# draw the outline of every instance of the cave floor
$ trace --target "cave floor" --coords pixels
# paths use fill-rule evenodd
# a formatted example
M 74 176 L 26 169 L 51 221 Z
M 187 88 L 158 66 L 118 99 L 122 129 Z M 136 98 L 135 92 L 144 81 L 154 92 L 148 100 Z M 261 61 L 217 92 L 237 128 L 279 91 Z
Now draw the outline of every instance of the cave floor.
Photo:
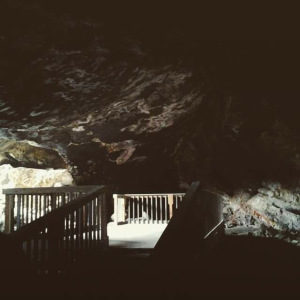
M 112 222 L 108 224 L 107 231 L 108 229 L 109 243 L 110 247 L 127 248 L 149 248 L 147 249 L 153 248 L 162 234 L 168 224 L 127 224 L 117 225 Z

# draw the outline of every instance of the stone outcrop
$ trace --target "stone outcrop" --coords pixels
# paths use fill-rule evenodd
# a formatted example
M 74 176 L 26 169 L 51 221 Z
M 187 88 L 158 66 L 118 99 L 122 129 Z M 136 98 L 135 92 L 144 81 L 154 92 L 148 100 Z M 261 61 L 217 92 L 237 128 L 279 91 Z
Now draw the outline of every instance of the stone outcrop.
M 53 168 L 57 169 L 66 167 L 66 164 L 63 159 L 56 151 L 52 149 L 48 149 L 37 144 L 31 141 L 18 141 L 11 139 L 0 139 L 0 164 L 10 164 L 16 167 L 21 167 L 42 168 L 46 169 L 49 168 Z
M 288 189 L 283 187 L 278 183 L 264 183 L 263 187 L 259 188 L 257 192 L 250 194 L 242 191 L 237 193 L 232 197 L 227 196 L 225 202 L 224 212 L 226 223 L 226 232 L 229 234 L 246 235 L 267 236 L 282 239 L 300 246 L 300 189 Z

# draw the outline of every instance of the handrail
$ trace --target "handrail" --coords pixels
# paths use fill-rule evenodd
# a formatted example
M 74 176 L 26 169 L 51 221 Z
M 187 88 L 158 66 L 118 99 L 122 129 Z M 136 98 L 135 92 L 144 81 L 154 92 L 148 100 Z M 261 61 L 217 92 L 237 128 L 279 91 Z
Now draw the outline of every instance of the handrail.
M 179 195 L 177 196 L 185 195 L 185 193 L 176 193 L 170 192 L 172 193 L 148 193 L 134 194 L 130 193 L 122 194 L 115 194 L 113 195 L 122 196 L 128 197 L 139 196 L 167 196 L 171 194 L 172 195 Z
M 3 189 L 3 194 L 10 195 L 23 194 L 23 195 L 44 194 L 58 193 L 79 192 L 88 192 L 92 189 L 90 188 L 96 188 L 100 186 L 94 185 L 87 185 L 83 186 L 73 186 L 53 187 L 48 187 L 28 188 L 13 188 Z

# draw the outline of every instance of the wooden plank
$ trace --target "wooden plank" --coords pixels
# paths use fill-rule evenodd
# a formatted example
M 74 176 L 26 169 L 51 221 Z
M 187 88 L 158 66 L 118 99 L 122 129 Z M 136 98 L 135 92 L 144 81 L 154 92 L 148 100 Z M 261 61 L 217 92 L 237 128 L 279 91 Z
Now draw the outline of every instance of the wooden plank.
M 75 226 L 74 234 L 75 244 L 75 251 L 77 255 L 80 251 L 80 249 L 79 251 L 81 244 L 80 246 L 81 223 L 82 220 L 80 220 L 80 209 L 82 208 L 79 208 L 74 212 L 75 216 Z
M 71 211 L 70 226 L 70 254 L 72 262 L 74 258 L 74 252 L 75 254 L 74 248 L 75 250 L 74 239 L 74 232 L 75 234 L 74 225 L 75 216 L 74 218 L 75 211 L 73 211 L 72 213 Z
M 96 235 L 96 225 L 95 227 L 96 223 L 96 197 L 92 202 L 92 211 L 93 215 L 92 222 L 92 227 L 93 235 L 92 234 L 93 244 L 92 242 L 93 249 L 96 245 L 96 242 L 95 244 L 96 238 L 95 239 Z
M 21 195 L 22 199 L 22 204 L 21 215 L 22 213 L 21 220 L 21 225 L 22 227 L 25 223 L 25 196 L 23 195 Z
M 17 195 L 17 214 L 16 218 L 17 226 L 17 231 L 21 226 L 21 205 L 22 197 L 21 195 Z
M 91 248 L 92 243 L 92 239 L 93 223 L 93 215 L 92 206 L 92 202 L 89 202 L 88 205 L 88 213 L 89 211 L 88 220 L 88 247 Z
M 38 195 L 36 195 L 34 196 L 35 206 L 34 204 L 35 208 L 35 219 L 37 219 L 38 215 Z
M 25 198 L 25 222 L 26 224 L 30 223 L 28 221 L 29 212 L 28 205 L 29 202 L 28 199 L 29 195 L 28 194 L 24 196 Z
M 173 215 L 173 210 L 174 196 L 173 194 L 169 194 L 168 197 L 169 213 L 169 219 L 171 219 Z
M 12 195 L 17 194 L 31 195 L 36 194 L 42 194 L 61 193 L 74 192 L 83 193 L 87 193 L 96 188 L 100 187 L 96 185 L 87 185 L 85 186 L 75 186 L 55 187 L 49 187 L 29 188 L 17 188 L 3 189 L 3 194 L 8 194 Z
M 105 193 L 102 194 L 101 209 L 101 240 L 104 246 L 108 246 L 108 242 L 107 227 L 107 197 Z
M 30 222 L 34 221 L 33 220 L 33 195 L 29 195 L 29 201 L 30 209 L 29 207 L 30 211 Z
M 100 212 L 100 198 L 98 197 L 101 197 L 97 195 L 96 200 L 96 234 L 97 244 L 98 246 L 98 242 L 100 239 L 100 215 L 101 217 Z
M 130 225 L 131 221 L 131 202 L 132 202 L 130 197 L 127 198 L 128 204 L 128 222 Z

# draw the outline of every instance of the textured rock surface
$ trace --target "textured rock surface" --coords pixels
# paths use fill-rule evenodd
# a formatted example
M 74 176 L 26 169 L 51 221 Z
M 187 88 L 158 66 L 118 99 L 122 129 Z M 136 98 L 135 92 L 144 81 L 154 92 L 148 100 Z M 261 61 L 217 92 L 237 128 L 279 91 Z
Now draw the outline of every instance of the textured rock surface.
M 300 163 L 299 126 L 296 104 L 298 88 L 287 75 L 293 73 L 286 66 L 297 69 L 298 59 L 297 45 L 291 45 L 286 51 L 284 46 L 277 43 L 241 42 L 211 42 L 201 39 L 196 29 L 185 32 L 175 26 L 179 23 L 174 19 L 174 30 L 164 26 L 162 21 L 140 22 L 140 29 L 134 22 L 135 18 L 127 20 L 125 15 L 119 20 L 104 18 L 100 20 L 88 13 L 76 15 L 65 13 L 62 6 L 44 6 L 37 1 L 5 1 L 5 7 L 1 10 L 0 49 L 0 136 L 15 140 L 29 140 L 56 151 L 66 161 L 77 183 L 112 183 L 124 191 L 169 191 L 186 187 L 197 178 L 205 185 L 231 190 L 251 184 L 257 187 L 264 180 L 290 181 L 299 178 Z M 53 162 L 47 162 L 48 167 L 56 167 Z M 124 20 L 130 23 L 125 26 L 120 25 Z M 284 64 L 281 57 L 286 53 Z M 32 163 L 40 165 L 38 160 Z
M 262 188 L 258 189 L 257 193 L 252 194 L 240 192 L 231 197 L 226 196 L 224 211 L 227 229 L 226 230 L 228 234 L 234 234 L 243 235 L 252 234 L 258 236 L 268 236 L 286 240 L 300 246 L 300 189 L 285 189 L 278 183 L 264 183 Z
M 2 193 L 2 189 L 11 188 L 41 187 L 52 187 L 68 185 L 73 185 L 73 179 L 70 173 L 65 169 L 48 169 L 48 170 L 29 168 L 19 167 L 15 168 L 8 164 L 0 165 L 0 228 L 3 229 L 4 214 L 5 198 Z
M 0 139 L 0 164 L 6 164 L 8 163 L 16 167 L 19 166 L 37 168 L 65 168 L 66 164 L 60 155 L 54 150 L 41 147 L 37 144 L 33 142 L 29 141 L 19 141 L 4 139 Z

